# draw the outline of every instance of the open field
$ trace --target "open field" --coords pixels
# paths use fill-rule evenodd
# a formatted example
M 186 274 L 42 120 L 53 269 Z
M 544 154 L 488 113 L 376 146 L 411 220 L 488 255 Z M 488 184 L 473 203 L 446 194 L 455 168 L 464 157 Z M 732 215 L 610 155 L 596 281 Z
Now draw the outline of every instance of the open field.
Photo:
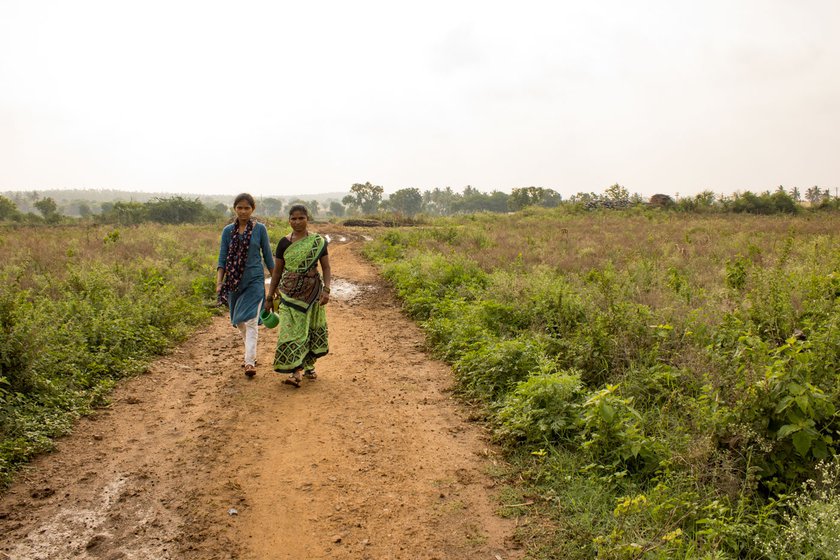
M 319 378 L 295 390 L 270 370 L 275 332 L 261 327 L 257 377 L 249 381 L 242 373 L 240 336 L 225 317 L 218 317 L 150 365 L 147 373 L 119 383 L 108 404 L 79 422 L 72 435 L 59 440 L 56 452 L 38 457 L 0 499 L 0 558 L 17 560 L 118 559 L 372 559 L 519 559 L 523 551 L 512 539 L 515 521 L 497 516 L 496 482 L 488 473 L 505 471 L 504 463 L 480 425 L 466 421 L 466 411 L 451 397 L 451 369 L 425 355 L 422 334 L 405 316 L 372 267 L 356 254 L 362 236 L 336 231 L 330 253 L 335 275 L 334 298 L 328 306 L 331 353 L 318 362 Z
M 704 216 L 646 212 L 571 213 L 533 210 L 506 216 L 481 215 L 435 223 L 435 227 L 389 232 L 368 247 L 368 255 L 382 263 L 409 313 L 420 321 L 439 355 L 454 365 L 462 395 L 482 404 L 499 440 L 506 443 L 532 486 L 529 508 L 555 518 L 555 523 L 531 533 L 538 558 L 695 558 L 836 557 L 838 553 L 838 429 L 840 342 L 840 216 L 831 213 L 801 217 Z
M 570 213 L 561 209 L 443 219 L 422 227 L 355 230 L 319 224 L 336 237 L 334 272 L 349 290 L 331 311 L 334 351 L 324 362 L 328 375 L 293 400 L 263 364 L 254 384 L 240 377 L 237 339 L 211 306 L 218 228 L 190 226 L 7 228 L 0 231 L 0 255 L 4 260 L 0 289 L 1 469 L 7 483 L 21 463 L 52 447 L 55 436 L 68 432 L 81 415 L 98 411 L 59 444 L 59 453 L 38 456 L 0 504 L 4 552 L 14 558 L 141 557 L 151 551 L 163 558 L 294 558 L 305 550 L 310 557 L 385 558 L 690 558 L 836 558 L 840 552 L 840 478 L 837 461 L 840 343 L 840 217 L 831 213 L 795 217 L 613 212 Z M 404 311 L 420 323 L 426 339 L 404 320 L 374 270 L 357 259 L 361 246 L 395 288 Z M 456 407 L 447 390 L 450 378 L 471 409 Z M 271 336 L 262 336 L 260 363 L 271 361 Z M 269 227 L 273 241 L 285 231 L 281 224 Z M 424 355 L 427 348 L 455 370 Z M 486 435 L 507 452 L 508 464 Z

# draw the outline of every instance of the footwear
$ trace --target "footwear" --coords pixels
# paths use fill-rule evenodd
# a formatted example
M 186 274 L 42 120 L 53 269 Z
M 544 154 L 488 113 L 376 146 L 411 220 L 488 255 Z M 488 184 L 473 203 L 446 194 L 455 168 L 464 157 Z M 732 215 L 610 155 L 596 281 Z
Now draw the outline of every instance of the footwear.
M 302 376 L 302 370 L 296 370 L 284 380 L 284 383 L 292 385 L 298 388 L 301 386 Z
M 253 378 L 256 374 L 256 369 L 254 365 L 246 364 L 244 367 L 244 371 L 245 375 L 249 378 Z
M 304 371 L 304 377 L 310 380 L 314 380 L 318 377 L 316 372 L 313 368 L 312 370 L 308 370 Z

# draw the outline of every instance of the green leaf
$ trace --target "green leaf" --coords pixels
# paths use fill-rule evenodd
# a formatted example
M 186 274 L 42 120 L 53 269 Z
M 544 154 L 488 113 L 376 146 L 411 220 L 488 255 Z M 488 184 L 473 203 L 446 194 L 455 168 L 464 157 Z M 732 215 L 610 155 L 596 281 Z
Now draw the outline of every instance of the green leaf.
M 802 412 L 807 414 L 810 409 L 810 398 L 806 395 L 802 395 L 795 398 L 796 403 Z
M 785 396 L 776 406 L 774 413 L 778 414 L 782 412 L 788 408 L 793 401 L 793 397 L 789 396 Z
M 604 401 L 599 402 L 599 412 L 602 418 L 608 423 L 612 423 L 615 416 L 615 411 L 613 407 L 608 404 Z
M 786 424 L 779 429 L 777 433 L 777 439 L 781 439 L 786 437 L 793 433 L 800 431 L 802 429 L 801 426 L 796 425 L 792 424 Z
M 812 448 L 812 452 L 813 456 L 817 459 L 823 459 L 828 458 L 829 454 L 828 448 L 825 441 L 818 438 L 813 443 Z
M 811 447 L 814 437 L 806 431 L 800 430 L 794 434 L 792 441 L 798 453 L 804 458 Z
M 806 390 L 800 385 L 794 382 L 790 382 L 787 387 L 788 392 L 793 395 L 802 395 Z

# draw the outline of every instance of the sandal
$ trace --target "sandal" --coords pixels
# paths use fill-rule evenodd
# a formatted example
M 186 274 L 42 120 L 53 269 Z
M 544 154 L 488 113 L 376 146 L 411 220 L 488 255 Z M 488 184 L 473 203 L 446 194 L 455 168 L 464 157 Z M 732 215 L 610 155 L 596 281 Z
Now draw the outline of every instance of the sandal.
M 302 376 L 301 370 L 295 370 L 292 374 L 287 377 L 284 381 L 285 384 L 293 385 L 293 386 L 298 388 L 301 386 Z
M 245 375 L 249 378 L 253 378 L 256 374 L 256 369 L 254 365 L 251 365 L 248 364 L 244 365 L 244 371 Z
M 316 380 L 318 376 L 315 370 L 313 369 L 311 370 L 304 371 L 304 377 L 310 380 Z

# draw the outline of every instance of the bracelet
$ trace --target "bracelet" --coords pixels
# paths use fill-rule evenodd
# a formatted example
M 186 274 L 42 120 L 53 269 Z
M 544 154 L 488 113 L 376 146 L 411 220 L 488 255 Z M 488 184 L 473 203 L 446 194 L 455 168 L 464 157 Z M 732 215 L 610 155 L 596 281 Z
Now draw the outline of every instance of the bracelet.
M 329 294 L 331 290 L 330 287 L 324 286 L 323 289 L 324 292 L 328 294 Z

